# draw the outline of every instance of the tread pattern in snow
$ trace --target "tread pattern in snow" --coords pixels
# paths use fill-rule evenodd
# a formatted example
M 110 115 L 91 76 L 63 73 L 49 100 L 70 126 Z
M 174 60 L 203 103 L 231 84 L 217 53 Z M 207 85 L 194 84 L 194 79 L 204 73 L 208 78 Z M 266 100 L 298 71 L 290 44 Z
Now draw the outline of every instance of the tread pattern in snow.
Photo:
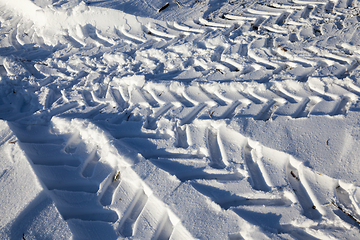
M 111 230 L 112 236 L 163 239 L 186 239 L 205 236 L 193 224 L 193 214 L 176 216 L 176 201 L 171 196 L 182 193 L 180 189 L 190 189 L 189 194 L 201 194 L 196 205 L 207 205 L 209 200 L 234 215 L 232 222 L 244 221 L 248 224 L 254 221 L 248 218 L 250 212 L 259 218 L 266 216 L 257 209 L 263 206 L 269 207 L 269 214 L 281 215 L 283 208 L 293 208 L 292 216 L 275 226 L 265 227 L 272 231 L 287 234 L 294 238 L 315 238 L 322 234 L 321 228 L 343 226 L 344 232 L 356 225 L 360 215 L 358 187 L 347 184 L 312 171 L 289 155 L 266 147 L 224 126 L 224 121 L 249 117 L 255 121 L 275 121 L 280 116 L 293 120 L 315 116 L 342 117 L 352 111 L 357 112 L 360 89 L 355 80 L 359 74 L 358 25 L 355 6 L 357 1 L 309 1 L 295 0 L 292 4 L 274 3 L 257 3 L 230 11 L 222 8 L 205 18 L 183 23 L 154 21 L 147 24 L 139 20 L 140 30 L 127 29 L 114 26 L 111 30 L 96 28 L 90 24 L 72 26 L 55 39 L 47 39 L 34 24 L 20 17 L 14 17 L 7 8 L 0 9 L 1 34 L 7 33 L 8 47 L 3 49 L 0 76 L 4 88 L 0 89 L 0 117 L 10 121 L 22 147 L 32 162 L 36 173 L 48 189 L 59 211 L 79 238 L 87 237 L 86 229 L 101 226 Z M 157 182 L 137 170 L 142 163 L 165 175 L 159 182 L 173 175 L 176 186 L 171 193 L 152 192 L 150 185 Z M 111 136 L 111 143 L 99 143 L 99 139 L 87 139 L 85 130 L 66 129 L 63 118 L 72 118 L 99 126 L 86 130 L 96 135 L 102 131 Z M 127 163 L 116 150 L 119 143 L 129 146 L 143 157 L 138 163 Z M 48 121 L 51 127 L 34 124 L 32 130 L 18 124 L 28 117 Z M 311 222 L 307 228 L 294 225 L 294 219 L 305 219 Z M 234 227 L 223 234 L 241 237 L 241 230 Z M 236 148 L 240 156 L 229 155 L 225 142 Z M 242 186 L 240 193 L 226 190 L 238 188 L 232 186 Z M 115 152 L 110 158 L 105 152 L 109 149 Z M 308 46 L 305 53 L 300 48 L 305 42 Z

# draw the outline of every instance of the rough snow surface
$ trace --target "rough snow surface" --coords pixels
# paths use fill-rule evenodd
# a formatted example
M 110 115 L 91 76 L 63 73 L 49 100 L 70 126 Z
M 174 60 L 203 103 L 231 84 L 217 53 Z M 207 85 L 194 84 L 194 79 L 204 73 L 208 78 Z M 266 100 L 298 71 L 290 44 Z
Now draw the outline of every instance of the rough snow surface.
M 240 1 L 236 0 L 185 0 L 169 1 L 169 6 L 159 11 L 168 2 L 161 0 L 53 1 L 47 0 L 0 0 L 0 198 L 0 239 L 283 239 L 358 239 L 360 234 L 360 130 L 360 83 L 359 13 L 356 0 L 323 1 L 315 0 Z

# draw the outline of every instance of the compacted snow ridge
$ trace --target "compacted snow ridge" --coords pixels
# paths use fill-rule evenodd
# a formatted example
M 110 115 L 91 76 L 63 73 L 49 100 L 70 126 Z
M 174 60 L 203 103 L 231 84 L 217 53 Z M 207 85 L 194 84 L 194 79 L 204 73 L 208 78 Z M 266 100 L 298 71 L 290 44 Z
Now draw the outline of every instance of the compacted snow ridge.
M 0 239 L 232 239 L 360 239 L 360 84 L 358 80 L 360 76 L 360 13 L 357 0 L 324 1 L 320 0 L 268 0 L 260 1 L 220 0 L 188 0 L 168 1 L 158 0 L 139 1 L 111 0 L 102 1 L 58 0 L 0 0 L 0 188 Z

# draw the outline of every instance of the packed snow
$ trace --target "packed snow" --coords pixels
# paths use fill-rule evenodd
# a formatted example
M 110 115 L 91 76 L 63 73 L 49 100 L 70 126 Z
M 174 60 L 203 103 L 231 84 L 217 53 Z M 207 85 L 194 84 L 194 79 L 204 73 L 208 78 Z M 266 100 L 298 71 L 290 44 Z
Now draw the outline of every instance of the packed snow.
M 360 50 L 359 35 L 360 13 L 357 0 L 248 0 L 87 0 L 0 0 L 0 198 L 0 239 L 157 239 L 360 239 Z

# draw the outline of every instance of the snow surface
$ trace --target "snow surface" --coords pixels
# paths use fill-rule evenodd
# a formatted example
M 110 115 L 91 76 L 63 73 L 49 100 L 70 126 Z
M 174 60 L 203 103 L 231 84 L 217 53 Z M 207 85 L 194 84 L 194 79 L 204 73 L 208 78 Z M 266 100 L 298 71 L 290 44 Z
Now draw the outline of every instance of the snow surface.
M 360 100 L 360 72 L 359 13 L 357 0 L 277 0 L 251 1 L 229 0 L 187 0 L 169 1 L 169 7 L 159 11 L 168 2 L 161 0 L 88 0 L 0 0 L 0 188 L 0 239 L 319 239 L 359 239 L 360 233 Z

